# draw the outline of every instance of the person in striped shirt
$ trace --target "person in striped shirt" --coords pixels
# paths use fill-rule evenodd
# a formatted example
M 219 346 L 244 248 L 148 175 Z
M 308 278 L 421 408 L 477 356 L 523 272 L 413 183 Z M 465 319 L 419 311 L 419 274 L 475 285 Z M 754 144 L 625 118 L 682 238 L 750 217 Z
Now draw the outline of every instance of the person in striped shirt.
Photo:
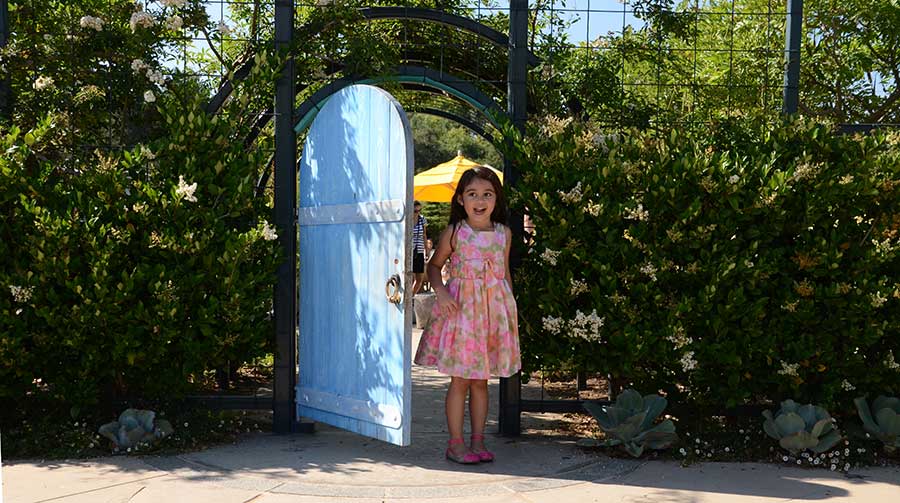
M 413 244 L 413 263 L 414 281 L 412 291 L 412 295 L 416 295 L 422 287 L 425 281 L 425 243 L 427 227 L 427 221 L 421 213 L 422 204 L 418 201 L 414 201 L 413 207 L 414 211 Z

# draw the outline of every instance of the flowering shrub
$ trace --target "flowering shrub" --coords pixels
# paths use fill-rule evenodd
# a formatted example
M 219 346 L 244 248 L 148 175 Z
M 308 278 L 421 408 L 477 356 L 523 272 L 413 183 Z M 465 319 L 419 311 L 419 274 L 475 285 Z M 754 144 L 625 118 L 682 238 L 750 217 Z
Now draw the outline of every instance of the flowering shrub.
M 586 124 L 550 118 L 510 151 L 523 176 L 511 202 L 529 214 L 537 227 L 516 278 L 525 371 L 573 367 L 628 378 L 635 387 L 666 390 L 674 401 L 733 406 L 795 397 L 829 406 L 850 401 L 856 388 L 888 394 L 900 388 L 897 356 L 900 352 L 900 284 L 897 279 L 900 262 L 899 134 L 843 137 L 827 127 L 802 121 L 777 126 L 749 120 L 720 123 L 701 133 L 636 131 L 605 136 Z
M 255 183 L 269 159 L 268 143 L 244 145 L 253 123 L 245 117 L 248 103 L 273 88 L 275 60 L 260 53 L 253 71 L 236 89 L 220 114 L 212 117 L 204 113 L 202 86 L 188 79 L 163 77 L 159 57 L 172 29 L 205 22 L 205 14 L 196 3 L 172 0 L 148 13 L 131 2 L 113 2 L 109 8 L 81 12 L 90 2 L 78 2 L 74 18 L 61 20 L 62 9 L 18 4 L 11 17 L 22 24 L 29 13 L 47 20 L 48 40 L 33 25 L 18 32 L 3 61 L 11 67 L 15 99 L 11 121 L 0 125 L 0 211 L 4 215 L 0 239 L 0 400 L 16 399 L 39 391 L 73 407 L 72 412 L 116 396 L 165 397 L 184 391 L 204 371 L 246 361 L 272 351 L 271 301 L 279 248 L 267 198 L 255 194 Z M 77 50 L 83 55 L 76 70 L 58 51 Z M 106 75 L 96 76 L 95 63 L 106 67 Z M 22 44 L 35 42 L 30 59 Z

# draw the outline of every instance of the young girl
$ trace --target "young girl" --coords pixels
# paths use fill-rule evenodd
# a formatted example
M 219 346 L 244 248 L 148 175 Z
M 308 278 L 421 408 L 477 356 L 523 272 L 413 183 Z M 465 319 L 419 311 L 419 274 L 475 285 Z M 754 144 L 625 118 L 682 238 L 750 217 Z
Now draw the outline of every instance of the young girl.
M 445 455 L 450 460 L 466 464 L 494 460 L 494 455 L 484 447 L 484 432 L 488 409 L 488 393 L 487 380 L 492 375 L 506 377 L 513 375 L 520 369 L 520 361 L 516 306 L 512 291 L 508 262 L 512 233 L 502 222 L 506 222 L 506 205 L 499 179 L 490 168 L 479 166 L 466 171 L 461 177 L 451 203 L 450 223 L 441 235 L 436 249 L 427 266 L 428 277 L 436 295 L 431 321 L 424 329 L 415 358 L 417 364 L 437 367 L 440 372 L 452 376 L 446 399 L 446 413 L 450 437 Z M 467 393 L 471 422 L 471 442 L 468 447 L 463 440 L 464 407 Z M 441 279 L 441 267 L 450 258 L 450 279 L 445 287 Z

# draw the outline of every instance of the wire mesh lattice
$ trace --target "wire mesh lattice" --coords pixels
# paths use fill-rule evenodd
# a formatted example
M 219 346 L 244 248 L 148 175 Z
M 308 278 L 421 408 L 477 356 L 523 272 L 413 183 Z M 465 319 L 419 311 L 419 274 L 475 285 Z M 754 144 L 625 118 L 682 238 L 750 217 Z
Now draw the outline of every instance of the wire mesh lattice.
M 779 115 L 785 90 L 785 30 L 791 2 L 784 0 L 530 0 L 528 46 L 531 56 L 527 78 L 529 114 L 583 117 L 611 127 L 694 124 L 734 115 Z M 19 99 L 55 68 L 65 67 L 70 78 L 56 78 L 57 97 L 75 115 L 87 101 L 96 109 L 104 98 L 110 116 L 98 119 L 91 135 L 70 135 L 70 149 L 121 148 L 141 142 L 152 126 L 145 113 L 147 101 L 169 91 L 172 83 L 190 82 L 191 93 L 209 101 L 241 66 L 263 50 L 273 50 L 275 0 L 177 0 L 74 2 L 70 20 L 49 4 L 4 0 L 10 4 L 10 42 L 2 52 L 5 67 L 21 65 L 25 78 L 14 72 L 7 88 L 11 113 L 36 117 L 45 97 Z M 295 0 L 294 43 L 298 105 L 330 82 L 341 78 L 373 81 L 388 88 L 417 87 L 396 80 L 397 68 L 427 68 L 449 78 L 465 80 L 490 99 L 497 111 L 507 110 L 509 0 Z M 851 6 L 805 2 L 800 112 L 836 122 L 897 123 L 900 109 L 891 58 L 896 54 L 897 38 L 877 9 L 862 14 L 863 31 L 852 25 Z M 841 42 L 858 36 L 856 47 L 872 47 L 863 58 L 843 57 Z M 465 98 L 434 85 L 423 90 L 470 107 Z M 86 36 L 108 37 L 104 51 L 85 41 Z M 407 93 L 410 109 L 427 100 L 422 93 Z M 263 125 L 271 110 L 246 110 Z M 480 23 L 481 36 L 451 19 Z M 271 89 L 259 89 L 259 103 L 271 102 Z M 114 37 L 113 26 L 131 26 Z M 479 122 L 489 129 L 490 116 L 483 116 Z M 432 17 L 412 14 L 426 8 Z M 93 28 L 93 15 L 105 23 Z M 123 54 L 145 55 L 125 61 Z M 830 59 L 846 65 L 842 70 Z

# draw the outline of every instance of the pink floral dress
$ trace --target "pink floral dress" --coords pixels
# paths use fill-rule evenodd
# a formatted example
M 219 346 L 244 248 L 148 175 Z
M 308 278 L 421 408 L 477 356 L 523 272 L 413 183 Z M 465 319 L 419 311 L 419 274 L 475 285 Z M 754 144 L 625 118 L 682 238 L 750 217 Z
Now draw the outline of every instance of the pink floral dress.
M 475 231 L 463 220 L 456 231 L 456 247 L 450 259 L 450 277 L 447 286 L 450 296 L 458 302 L 459 308 L 454 314 L 442 314 L 437 302 L 434 306 L 431 320 L 424 329 L 414 361 L 419 365 L 436 366 L 439 371 L 447 375 L 471 379 L 487 379 L 492 376 L 509 377 L 521 368 L 519 347 L 516 304 L 510 286 L 506 280 L 506 227 L 495 223 L 493 231 Z

